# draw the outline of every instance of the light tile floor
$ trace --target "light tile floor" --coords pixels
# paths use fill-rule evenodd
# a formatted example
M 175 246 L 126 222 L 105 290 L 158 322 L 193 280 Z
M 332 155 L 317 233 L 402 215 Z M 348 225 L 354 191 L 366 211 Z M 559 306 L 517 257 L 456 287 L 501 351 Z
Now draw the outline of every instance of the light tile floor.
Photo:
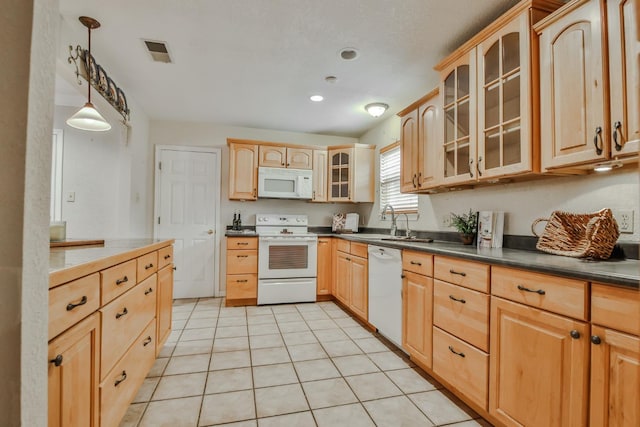
M 223 306 L 223 298 L 175 300 L 173 310 L 173 331 L 120 426 L 186 427 L 222 425 L 240 427 L 340 427 L 377 426 L 381 427 L 442 426 L 473 427 L 490 425 L 409 361 L 406 355 L 385 340 L 377 337 L 332 302 L 229 308 Z

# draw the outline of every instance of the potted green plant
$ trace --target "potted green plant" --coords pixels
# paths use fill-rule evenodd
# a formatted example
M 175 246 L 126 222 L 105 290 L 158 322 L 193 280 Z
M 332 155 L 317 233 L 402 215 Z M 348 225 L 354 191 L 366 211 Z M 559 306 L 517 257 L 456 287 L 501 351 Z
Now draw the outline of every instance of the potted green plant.
M 466 245 L 470 245 L 473 241 L 475 235 L 477 231 L 477 213 L 470 209 L 468 213 L 459 214 L 451 213 L 451 226 L 455 228 L 459 232 L 462 242 Z

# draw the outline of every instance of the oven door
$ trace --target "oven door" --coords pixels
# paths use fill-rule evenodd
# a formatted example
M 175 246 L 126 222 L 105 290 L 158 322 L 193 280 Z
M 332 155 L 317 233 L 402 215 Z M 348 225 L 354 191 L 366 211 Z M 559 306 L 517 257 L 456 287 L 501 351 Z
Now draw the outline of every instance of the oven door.
M 259 238 L 258 279 L 301 278 L 317 277 L 317 236 L 262 236 Z

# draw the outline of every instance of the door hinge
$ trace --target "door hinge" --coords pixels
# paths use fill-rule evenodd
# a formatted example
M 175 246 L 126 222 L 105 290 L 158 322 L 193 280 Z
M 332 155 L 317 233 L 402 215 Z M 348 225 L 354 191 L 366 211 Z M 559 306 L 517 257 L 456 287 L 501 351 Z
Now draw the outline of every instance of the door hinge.
M 162 162 L 158 162 L 159 171 L 160 170 L 162 170 Z
M 158 226 L 160 223 L 160 215 L 157 220 Z

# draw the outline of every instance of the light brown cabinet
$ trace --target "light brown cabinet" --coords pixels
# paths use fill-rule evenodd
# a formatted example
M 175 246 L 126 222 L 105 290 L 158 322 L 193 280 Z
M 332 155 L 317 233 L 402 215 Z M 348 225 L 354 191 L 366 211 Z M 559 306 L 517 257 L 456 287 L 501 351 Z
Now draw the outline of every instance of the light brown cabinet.
M 231 200 L 257 200 L 258 160 L 258 145 L 229 142 L 229 194 L 228 198 Z
M 227 237 L 227 244 L 226 269 L 226 306 L 241 305 L 255 305 L 257 302 L 257 284 L 258 262 L 258 241 L 257 237 Z
M 327 202 L 327 193 L 328 185 L 327 178 L 328 156 L 328 150 L 317 150 L 313 149 L 313 162 L 312 185 L 313 188 L 311 202 Z
M 596 164 L 611 159 L 637 154 L 639 145 L 640 121 L 636 113 L 638 109 L 638 72 L 637 58 L 640 51 L 636 39 L 638 2 L 615 0 L 574 0 L 553 15 L 541 22 L 536 29 L 540 36 L 540 90 L 542 153 L 542 167 L 546 172 L 573 168 L 590 169 Z M 607 34 L 607 18 L 610 26 Z
M 78 323 L 70 329 L 50 342 L 48 348 L 48 426 L 53 427 L 98 427 L 100 411 L 98 387 L 99 383 L 100 337 L 100 314 L 94 313 Z
M 259 157 L 258 166 L 281 168 L 306 169 L 312 169 L 313 165 L 313 149 L 308 149 L 296 148 L 268 145 L 259 145 Z
M 317 296 L 328 296 L 332 294 L 332 239 L 325 237 L 318 238 L 317 253 Z
M 433 285 L 433 278 L 404 270 L 403 275 L 403 340 L 402 344 L 404 349 L 410 354 L 411 358 L 427 368 L 432 368 L 432 327 Z
M 439 145 L 441 105 L 441 100 L 439 96 L 439 90 L 435 89 L 420 100 L 398 114 L 401 118 L 401 137 L 400 141 L 401 151 L 401 192 L 418 192 L 434 188 L 439 184 L 439 178 L 437 156 Z
M 335 261 L 336 265 L 335 291 L 335 295 L 338 300 L 348 308 L 358 317 L 365 321 L 368 319 L 368 270 L 367 245 L 355 242 L 346 242 L 346 245 L 337 248 Z
M 171 331 L 172 317 L 173 285 L 173 264 L 169 264 L 161 268 L 158 273 L 157 294 L 156 310 L 157 326 L 156 349 L 156 356 L 159 354 Z
M 330 147 L 328 151 L 329 160 L 328 173 L 328 196 L 327 200 L 331 202 L 374 202 L 374 187 L 375 167 L 374 162 L 375 152 L 373 146 L 358 144 L 352 146 L 336 147 Z

